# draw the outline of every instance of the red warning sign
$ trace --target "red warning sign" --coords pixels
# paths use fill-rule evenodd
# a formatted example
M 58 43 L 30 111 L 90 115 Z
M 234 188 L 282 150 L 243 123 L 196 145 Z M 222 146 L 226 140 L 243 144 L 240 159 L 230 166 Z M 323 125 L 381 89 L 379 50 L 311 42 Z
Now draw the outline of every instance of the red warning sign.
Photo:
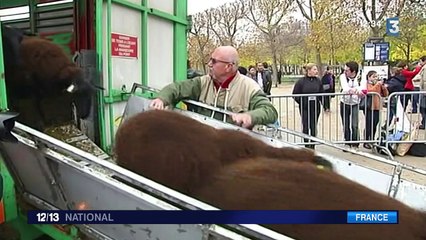
M 112 56 L 127 57 L 133 58 L 137 58 L 138 54 L 138 52 L 137 37 L 114 33 L 112 33 L 111 36 L 111 48 L 112 46 L 111 52 Z

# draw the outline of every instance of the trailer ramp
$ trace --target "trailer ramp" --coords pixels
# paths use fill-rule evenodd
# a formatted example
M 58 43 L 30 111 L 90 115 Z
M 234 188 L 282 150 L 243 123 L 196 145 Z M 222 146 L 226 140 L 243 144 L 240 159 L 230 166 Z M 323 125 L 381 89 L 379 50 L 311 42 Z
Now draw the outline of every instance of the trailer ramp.
M 179 193 L 109 162 L 59 140 L 18 123 L 14 129 L 14 135 L 18 139 L 18 143 L 1 142 L 0 147 L 1 154 L 15 181 L 17 191 L 17 195 L 26 209 L 63 210 L 83 209 L 100 210 L 177 210 L 182 209 L 199 210 L 217 210 L 216 208 Z M 287 237 L 257 225 L 228 225 L 224 226 L 195 224 L 189 225 L 158 225 L 148 224 L 129 225 L 118 224 L 114 225 L 80 225 L 76 226 L 83 234 L 82 239 L 186 239 L 291 239 Z

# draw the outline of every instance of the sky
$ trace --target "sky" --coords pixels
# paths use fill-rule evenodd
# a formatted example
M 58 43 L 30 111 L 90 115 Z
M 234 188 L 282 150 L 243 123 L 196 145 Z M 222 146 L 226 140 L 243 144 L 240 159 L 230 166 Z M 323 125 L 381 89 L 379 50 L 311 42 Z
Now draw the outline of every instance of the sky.
M 203 11 L 210 8 L 215 8 L 220 6 L 226 3 L 236 1 L 234 0 L 187 0 L 188 8 L 188 15 L 192 15 Z M 289 16 L 295 17 L 295 18 L 300 20 L 304 19 L 300 12 L 301 11 L 296 11 L 293 13 L 289 14 Z
M 209 8 L 216 7 L 217 7 L 226 3 L 231 2 L 236 0 L 187 0 L 188 8 L 188 15 L 191 15 L 196 13 L 201 12 Z

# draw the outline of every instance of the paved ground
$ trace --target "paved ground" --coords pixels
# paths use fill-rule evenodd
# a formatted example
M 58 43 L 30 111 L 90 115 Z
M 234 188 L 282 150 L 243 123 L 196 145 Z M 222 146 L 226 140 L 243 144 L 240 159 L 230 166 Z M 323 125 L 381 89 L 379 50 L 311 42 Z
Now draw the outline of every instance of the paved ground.
M 340 117 L 338 114 L 338 99 L 334 98 L 331 103 L 331 112 L 327 113 L 322 111 L 319 118 L 318 129 L 318 137 L 328 141 L 341 141 L 343 137 L 343 129 Z M 297 104 L 290 98 L 283 98 L 280 100 L 274 99 L 273 102 L 277 109 L 280 109 L 281 115 L 281 127 L 301 132 L 301 122 Z M 389 165 L 366 157 L 351 153 L 345 153 L 338 149 L 322 145 L 319 145 L 316 150 L 346 159 L 347 159 L 359 164 L 388 173 L 392 173 L 392 167 Z M 407 155 L 403 157 L 396 156 L 395 160 L 418 168 L 426 170 L 426 158 L 415 157 Z M 421 175 L 410 171 L 404 171 L 402 177 L 408 180 L 424 185 L 426 185 L 426 176 Z M 284 84 L 272 89 L 272 95 L 280 95 L 291 94 L 293 86 L 292 84 Z M 290 135 L 283 135 L 283 140 L 291 142 L 301 142 L 301 139 Z M 415 121 L 420 119 L 419 114 L 409 114 L 410 121 Z M 360 122 L 359 126 L 361 131 L 363 130 L 365 125 L 363 120 L 364 116 L 360 113 Z M 419 139 L 426 139 L 426 135 L 425 131 L 419 131 Z M 359 151 L 367 152 L 373 154 L 375 154 L 370 150 L 360 147 Z M 385 117 L 385 110 L 381 112 Z

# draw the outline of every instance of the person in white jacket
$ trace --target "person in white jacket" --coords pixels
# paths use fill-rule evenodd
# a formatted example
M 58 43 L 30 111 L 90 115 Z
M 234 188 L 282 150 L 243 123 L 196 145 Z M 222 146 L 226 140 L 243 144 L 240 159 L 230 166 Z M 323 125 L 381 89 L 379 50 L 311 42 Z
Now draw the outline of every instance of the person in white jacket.
M 342 120 L 344 131 L 344 138 L 346 142 L 357 141 L 359 140 L 359 136 L 358 123 L 359 104 L 362 97 L 364 97 L 367 92 L 367 84 L 366 79 L 361 79 L 359 72 L 359 66 L 357 62 L 351 61 L 345 64 L 344 72 L 340 75 L 339 79 L 342 90 L 346 95 L 342 96 L 340 104 L 340 113 Z M 359 143 L 347 143 L 346 145 L 350 147 L 358 148 Z

